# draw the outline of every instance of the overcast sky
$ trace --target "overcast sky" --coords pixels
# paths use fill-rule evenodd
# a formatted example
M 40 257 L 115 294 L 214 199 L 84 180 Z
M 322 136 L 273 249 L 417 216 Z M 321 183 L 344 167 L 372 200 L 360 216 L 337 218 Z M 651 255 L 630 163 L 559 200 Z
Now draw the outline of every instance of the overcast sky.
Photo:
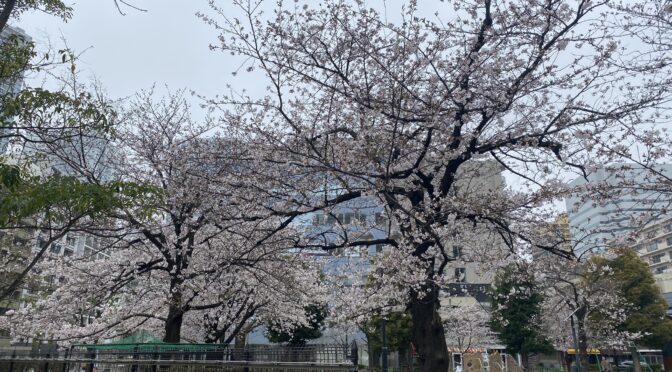
M 61 34 L 75 52 L 84 52 L 78 66 L 87 77 L 96 75 L 113 99 L 130 95 L 140 89 L 151 87 L 155 83 L 168 85 L 171 89 L 188 88 L 209 96 L 223 91 L 225 83 L 242 84 L 231 75 L 233 61 L 226 54 L 209 50 L 209 43 L 216 42 L 217 32 L 195 16 L 196 11 L 208 11 L 206 0 L 133 0 L 132 3 L 147 10 L 142 12 L 127 8 L 125 17 L 118 13 L 112 0 L 98 0 L 76 3 L 73 18 L 67 23 L 55 17 L 36 12 L 25 14 L 14 25 L 21 27 L 39 44 L 45 45 L 50 39 L 51 44 L 61 47 Z
M 218 32 L 196 16 L 196 12 L 211 14 L 207 0 L 126 0 L 133 4 L 148 11 L 144 12 L 122 7 L 126 15 L 120 15 L 112 0 L 88 0 L 75 3 L 73 17 L 67 24 L 58 18 L 37 12 L 30 12 L 13 21 L 13 25 L 21 27 L 40 45 L 53 44 L 58 50 L 62 46 L 61 35 L 67 41 L 68 47 L 76 52 L 83 52 L 77 67 L 88 77 L 96 76 L 103 84 L 112 99 L 129 96 L 141 89 L 149 88 L 154 84 L 161 85 L 166 84 L 172 89 L 187 88 L 209 97 L 225 91 L 225 85 L 230 84 L 237 91 L 244 89 L 253 95 L 261 95 L 268 82 L 260 75 L 245 73 L 234 77 L 231 73 L 239 67 L 242 59 L 233 57 L 221 51 L 211 51 L 208 45 L 217 43 Z M 366 5 L 375 7 L 391 19 L 399 17 L 399 8 L 405 4 L 405 0 L 375 0 Z M 420 8 L 421 13 L 432 18 L 437 3 L 432 2 L 426 4 L 427 9 Z M 267 1 L 264 5 L 268 14 L 275 5 L 275 1 Z M 231 5 L 231 15 L 237 11 Z M 224 5 L 226 0 L 216 3 Z

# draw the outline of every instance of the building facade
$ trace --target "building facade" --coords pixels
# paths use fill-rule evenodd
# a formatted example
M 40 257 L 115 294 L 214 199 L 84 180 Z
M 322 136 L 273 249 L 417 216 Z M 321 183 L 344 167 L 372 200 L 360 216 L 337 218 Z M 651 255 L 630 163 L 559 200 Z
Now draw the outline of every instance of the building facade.
M 14 45 L 30 42 L 30 37 L 21 29 L 17 27 L 6 26 L 0 34 L 0 53 L 4 52 L 4 49 L 12 47 L 10 43 Z M 23 86 L 23 73 L 14 73 L 9 76 L 0 76 L 0 102 L 5 96 L 17 94 Z M 9 143 L 9 139 L 7 135 L 9 131 L 10 123 L 0 123 L 0 154 L 4 154 L 7 150 Z M 0 59 L 0 64 L 8 62 L 3 59 Z
M 657 177 L 650 174 L 646 169 L 630 164 L 625 164 L 601 168 L 590 174 L 587 179 L 579 178 L 570 183 L 571 186 L 586 189 L 585 193 L 579 192 L 566 200 L 566 205 L 569 221 L 569 226 L 575 252 L 578 257 L 606 251 L 609 243 L 634 231 L 638 224 L 656 217 L 669 208 L 672 203 L 672 197 L 655 191 L 655 187 L 648 188 L 647 185 L 656 185 Z M 657 170 L 668 177 L 672 176 L 672 165 L 660 165 Z M 594 195 L 601 195 L 600 200 L 587 195 Z

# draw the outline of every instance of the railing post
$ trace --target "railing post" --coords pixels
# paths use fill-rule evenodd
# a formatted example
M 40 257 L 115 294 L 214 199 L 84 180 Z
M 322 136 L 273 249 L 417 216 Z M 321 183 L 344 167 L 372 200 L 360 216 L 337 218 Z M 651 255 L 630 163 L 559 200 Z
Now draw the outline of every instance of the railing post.
M 137 349 L 137 345 L 133 347 L 133 353 L 132 358 L 134 359 L 138 359 Z M 131 367 L 131 372 L 138 372 L 138 365 L 136 364 L 132 364 Z
M 155 349 L 154 358 L 156 362 L 153 366 L 152 371 L 155 372 L 158 370 L 159 357 L 158 350 L 158 345 L 155 345 L 154 348 Z
M 63 360 L 63 365 L 62 372 L 67 372 L 67 369 L 69 362 L 68 363 L 69 351 L 72 349 L 66 349 Z
M 16 349 L 13 349 L 12 356 L 10 362 L 9 368 L 9 372 L 14 372 L 14 360 L 16 357 Z

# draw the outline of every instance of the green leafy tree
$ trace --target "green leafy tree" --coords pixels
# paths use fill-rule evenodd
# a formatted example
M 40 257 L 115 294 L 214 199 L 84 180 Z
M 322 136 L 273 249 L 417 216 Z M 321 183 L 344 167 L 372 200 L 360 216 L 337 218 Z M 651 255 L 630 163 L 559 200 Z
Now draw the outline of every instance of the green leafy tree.
M 385 315 L 386 342 L 389 351 L 404 351 L 409 347 L 411 340 L 412 318 L 408 313 L 396 311 Z M 359 326 L 360 330 L 364 333 L 367 339 L 369 358 L 369 367 L 374 368 L 380 366 L 380 357 L 383 345 L 381 332 L 383 320 L 383 316 L 376 315 Z
M 510 265 L 497 274 L 490 294 L 492 303 L 492 316 L 490 324 L 493 331 L 497 333 L 500 341 L 504 343 L 508 351 L 521 354 L 524 367 L 528 368 L 529 356 L 536 353 L 552 352 L 553 348 L 551 343 L 543 332 L 540 319 L 542 310 L 543 296 L 539 291 L 533 276 L 516 265 Z
M 137 203 L 134 207 L 144 208 L 142 199 L 156 192 L 145 186 L 119 182 L 100 182 L 93 177 L 92 169 L 64 149 L 95 140 L 103 144 L 112 134 L 117 115 L 111 104 L 96 88 L 78 84 L 75 54 L 65 48 L 56 52 L 38 53 L 33 42 L 7 28 L 7 23 L 23 13 L 33 11 L 45 12 L 67 21 L 72 15 L 72 8 L 61 0 L 0 0 L 0 87 L 0 142 L 9 140 L 33 149 L 11 157 L 0 155 L 0 230 L 12 233 L 20 230 L 41 231 L 44 241 L 35 255 L 24 249 L 25 257 L 16 257 L 8 252 L 17 251 L 17 247 L 3 246 L 0 261 L 0 302 L 5 300 L 21 287 L 32 269 L 44 255 L 50 244 L 60 239 L 72 229 L 85 230 L 84 224 L 108 212 Z M 28 86 L 16 89 L 23 76 L 34 75 L 50 80 L 58 87 L 52 90 L 41 87 Z M 36 170 L 35 165 L 47 159 L 56 160 L 72 169 L 64 175 Z M 11 262 L 2 259 L 10 256 Z
M 618 256 L 609 262 L 609 266 L 612 270 L 610 274 L 620 286 L 624 298 L 630 305 L 626 310 L 626 317 L 621 326 L 621 330 L 632 333 L 640 333 L 645 335 L 637 342 L 650 347 L 661 348 L 667 343 L 672 341 L 672 320 L 666 317 L 668 305 L 655 281 L 654 277 L 648 265 L 639 257 L 635 251 L 628 249 L 618 250 Z
M 290 330 L 288 330 L 275 324 L 269 324 L 267 330 L 266 335 L 271 343 L 285 343 L 291 346 L 302 346 L 306 345 L 307 341 L 321 337 L 324 326 L 324 322 L 327 315 L 327 311 L 325 307 L 321 305 L 312 304 L 305 307 L 305 311 L 310 322 L 306 325 L 298 325 Z

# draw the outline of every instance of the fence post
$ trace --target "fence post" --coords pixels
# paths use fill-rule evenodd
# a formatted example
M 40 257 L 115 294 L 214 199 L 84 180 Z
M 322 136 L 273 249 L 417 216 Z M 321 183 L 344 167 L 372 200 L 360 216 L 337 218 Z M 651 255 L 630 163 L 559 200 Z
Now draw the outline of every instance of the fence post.
M 138 350 L 137 345 L 133 347 L 133 354 L 132 358 L 134 359 L 138 359 L 138 353 L 137 355 Z M 138 372 L 138 365 L 136 364 L 132 364 L 131 367 L 131 372 Z
M 9 368 L 9 372 L 14 372 L 14 360 L 16 357 L 16 349 L 14 349 L 12 355 L 10 362 Z
M 159 356 L 158 349 L 158 345 L 155 345 L 154 348 L 155 349 L 154 358 L 156 362 L 153 366 L 152 369 L 153 372 L 155 372 L 158 370 Z
M 69 353 L 70 349 L 66 349 L 64 356 L 62 371 L 63 372 L 67 372 L 68 368 L 69 360 L 68 362 Z

